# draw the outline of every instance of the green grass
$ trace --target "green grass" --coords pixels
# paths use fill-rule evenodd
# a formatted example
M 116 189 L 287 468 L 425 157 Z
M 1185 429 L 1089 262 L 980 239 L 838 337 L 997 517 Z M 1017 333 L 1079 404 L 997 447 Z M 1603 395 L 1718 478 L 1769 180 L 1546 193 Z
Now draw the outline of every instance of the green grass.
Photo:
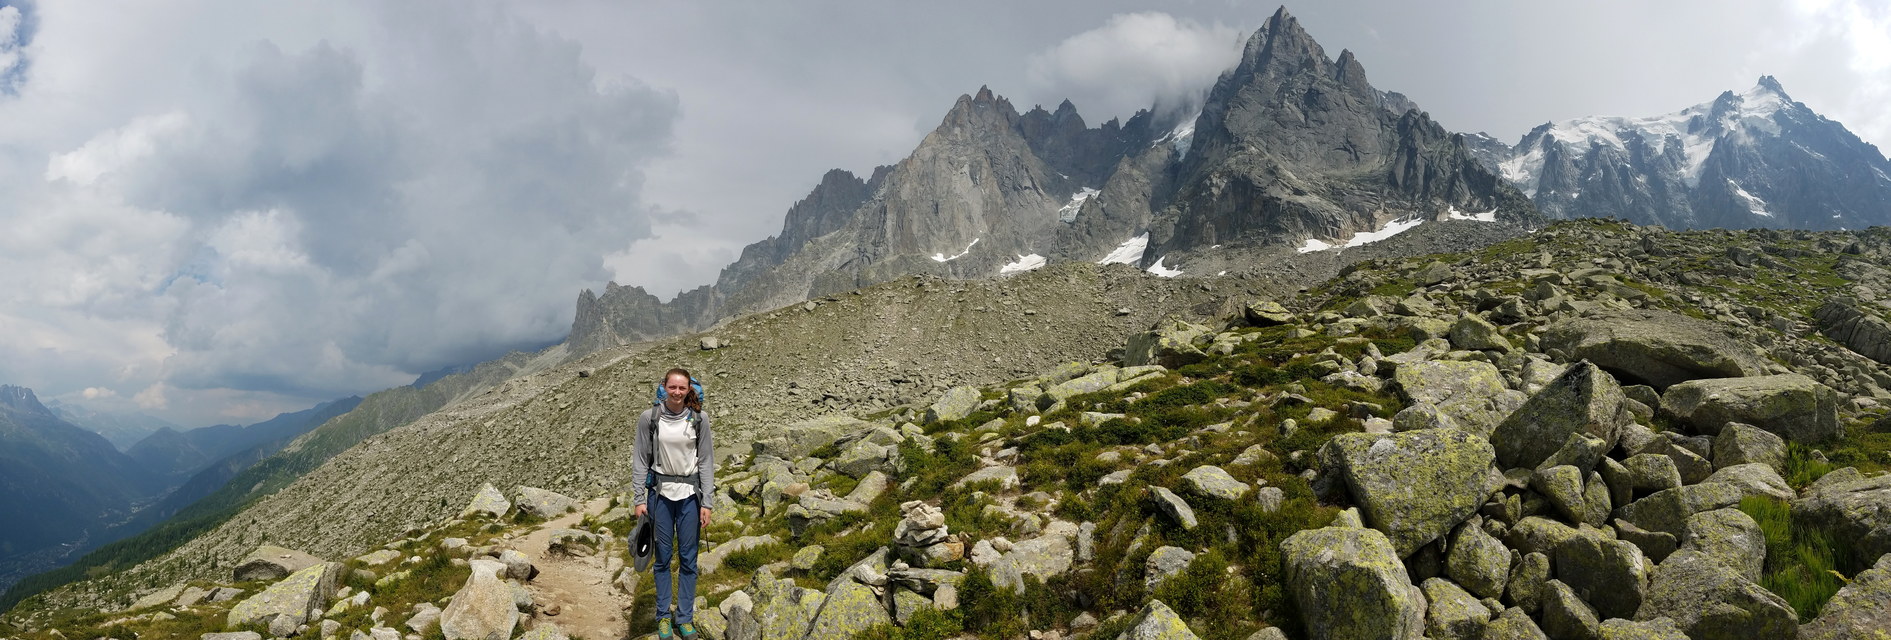
M 945 611 L 928 608 L 923 608 L 913 614 L 904 627 L 891 624 L 876 625 L 853 636 L 854 640 L 943 640 L 957 636 L 964 631 L 964 615 L 961 610 Z
M 1807 622 L 1816 617 L 1824 605 L 1846 582 L 1839 572 L 1849 558 L 1845 556 L 1847 546 L 1826 531 L 1793 519 L 1789 503 L 1762 496 L 1754 496 L 1743 499 L 1738 507 L 1760 525 L 1767 542 L 1767 555 L 1760 586 L 1785 599 L 1798 614 L 1801 622 Z

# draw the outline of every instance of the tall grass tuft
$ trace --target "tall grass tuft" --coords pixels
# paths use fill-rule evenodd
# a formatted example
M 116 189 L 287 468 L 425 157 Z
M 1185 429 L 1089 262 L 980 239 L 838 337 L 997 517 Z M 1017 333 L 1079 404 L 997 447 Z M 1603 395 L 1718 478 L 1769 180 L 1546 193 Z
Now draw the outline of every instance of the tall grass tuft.
M 1824 529 L 1793 519 L 1789 503 L 1765 496 L 1750 496 L 1741 501 L 1739 508 L 1759 524 L 1766 540 L 1767 554 L 1760 585 L 1783 598 L 1794 608 L 1803 623 L 1814 619 L 1825 604 L 1845 583 L 1838 572 L 1842 565 L 1841 544 Z

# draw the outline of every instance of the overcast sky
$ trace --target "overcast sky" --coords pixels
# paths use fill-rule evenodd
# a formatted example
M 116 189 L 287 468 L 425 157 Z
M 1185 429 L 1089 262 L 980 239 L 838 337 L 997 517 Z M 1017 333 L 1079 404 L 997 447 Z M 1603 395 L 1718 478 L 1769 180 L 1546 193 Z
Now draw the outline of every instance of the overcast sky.
M 778 232 L 784 211 L 832 167 L 863 173 L 903 158 L 958 97 L 986 84 L 1021 108 L 1071 99 L 1092 125 L 1151 106 L 1187 110 L 1278 5 L 1226 2 L 536 2 L 21 2 L 0 0 L 0 382 L 30 386 L 46 397 L 144 411 L 188 425 L 255 421 L 331 398 L 407 383 L 419 372 L 555 342 L 567 332 L 577 291 L 613 280 L 665 295 L 709 282 L 747 244 Z M 1793 97 L 1883 147 L 1891 137 L 1891 7 L 1857 0 L 1526 3 L 1351 0 L 1288 7 L 1331 56 L 1352 48 L 1378 88 L 1405 93 L 1447 127 L 1515 140 L 1540 122 L 1586 116 L 1669 113 L 1775 74 Z

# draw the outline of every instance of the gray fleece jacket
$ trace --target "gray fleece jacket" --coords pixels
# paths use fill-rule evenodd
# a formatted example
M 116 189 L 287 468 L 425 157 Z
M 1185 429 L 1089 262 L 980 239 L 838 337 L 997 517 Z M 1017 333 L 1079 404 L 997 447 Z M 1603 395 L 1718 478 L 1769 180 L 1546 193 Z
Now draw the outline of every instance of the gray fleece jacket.
M 633 505 L 645 505 L 651 489 L 647 482 L 655 460 L 654 437 L 658 407 L 653 407 L 643 412 L 637 420 L 632 472 L 632 492 Z M 697 430 L 698 471 L 695 484 L 701 507 L 712 508 L 715 493 L 714 478 L 714 453 L 711 420 L 707 412 L 694 412 Z

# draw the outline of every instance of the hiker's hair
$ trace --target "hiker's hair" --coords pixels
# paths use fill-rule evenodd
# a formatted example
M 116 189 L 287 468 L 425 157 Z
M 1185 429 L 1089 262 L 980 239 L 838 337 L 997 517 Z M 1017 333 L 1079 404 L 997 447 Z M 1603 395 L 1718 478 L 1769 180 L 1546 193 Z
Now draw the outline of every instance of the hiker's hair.
M 662 381 L 666 386 L 669 379 L 676 376 L 683 376 L 690 384 L 690 389 L 684 401 L 684 405 L 692 411 L 699 412 L 703 411 L 702 399 L 695 390 L 696 380 L 688 370 L 681 368 L 672 368 L 666 374 Z

